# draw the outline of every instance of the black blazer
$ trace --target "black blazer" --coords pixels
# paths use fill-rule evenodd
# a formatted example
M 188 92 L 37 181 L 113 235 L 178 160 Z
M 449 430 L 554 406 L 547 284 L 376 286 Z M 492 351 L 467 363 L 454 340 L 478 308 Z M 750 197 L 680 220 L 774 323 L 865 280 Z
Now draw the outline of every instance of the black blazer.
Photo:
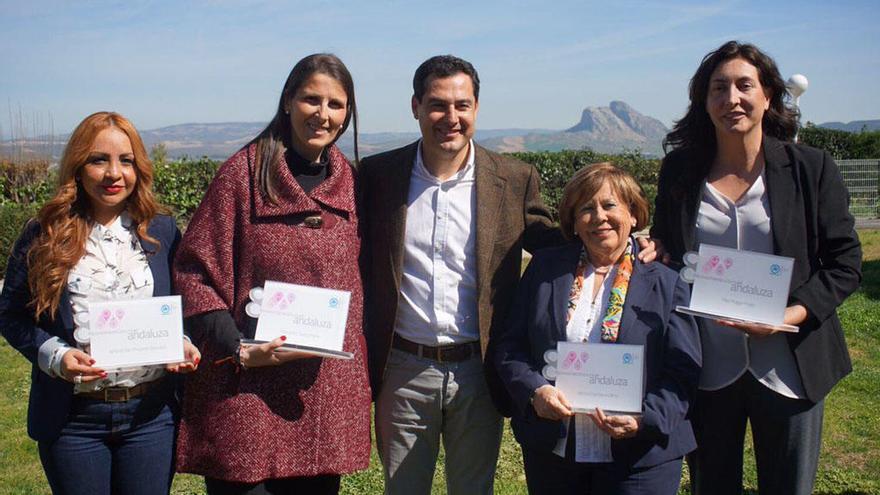
M 53 378 L 38 368 L 37 358 L 39 347 L 50 338 L 56 336 L 75 346 L 73 335 L 74 325 L 69 296 L 66 285 L 62 292 L 58 310 L 51 320 L 46 314 L 38 322 L 34 320 L 33 310 L 28 305 L 32 298 L 28 284 L 27 252 L 42 230 L 38 222 L 30 221 L 17 241 L 10 256 L 0 300 L 0 332 L 9 343 L 32 363 L 31 384 L 28 412 L 28 435 L 38 441 L 52 441 L 57 437 L 67 420 L 73 392 L 73 384 L 59 378 Z M 160 247 L 141 240 L 142 247 L 148 254 L 148 263 L 153 275 L 154 283 L 153 296 L 165 296 L 171 294 L 170 263 L 180 237 L 180 233 L 173 219 L 168 216 L 161 215 L 155 217 L 148 227 L 148 234 L 160 242 Z
M 642 424 L 635 438 L 611 441 L 612 456 L 616 464 L 646 468 L 680 457 L 697 447 L 687 414 L 698 384 L 701 362 L 701 349 L 696 323 L 691 316 L 673 311 L 676 305 L 686 305 L 690 294 L 689 286 L 680 280 L 676 272 L 659 263 L 643 264 L 636 259 L 623 311 L 617 343 L 645 345 L 645 374 Z M 522 278 L 508 321 L 506 331 L 498 335 L 493 356 L 495 366 L 515 405 L 511 425 L 516 439 L 523 445 L 550 455 L 558 439 L 567 434 L 567 421 L 550 421 L 537 416 L 530 402 L 532 391 L 549 383 L 541 374 L 544 363 L 543 355 L 546 350 L 556 348 L 557 342 L 565 340 L 567 305 L 582 244 L 576 241 L 563 246 L 540 250 L 535 255 Z
M 828 153 L 817 149 L 764 136 L 763 147 L 767 193 L 769 198 L 774 246 L 774 254 L 794 258 L 789 304 L 800 303 L 807 308 L 809 315 L 798 333 L 787 334 L 807 396 L 813 402 L 819 402 L 836 383 L 850 372 L 852 368 L 843 333 L 836 309 L 846 297 L 858 289 L 861 278 L 861 251 L 859 239 L 854 229 L 854 220 L 848 211 L 848 193 L 835 163 Z M 696 218 L 705 174 L 695 174 L 694 169 L 704 166 L 690 149 L 678 149 L 668 154 L 662 163 L 651 237 L 660 239 L 676 263 L 680 263 L 685 252 L 698 249 L 695 239 Z

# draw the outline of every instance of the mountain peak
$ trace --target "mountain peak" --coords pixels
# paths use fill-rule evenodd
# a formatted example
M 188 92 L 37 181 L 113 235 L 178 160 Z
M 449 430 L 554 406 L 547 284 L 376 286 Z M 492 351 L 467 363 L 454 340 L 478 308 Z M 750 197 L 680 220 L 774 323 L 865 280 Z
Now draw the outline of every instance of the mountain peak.
M 610 140 L 617 139 L 636 141 L 661 141 L 669 130 L 658 120 L 641 114 L 624 101 L 611 101 L 608 107 L 588 107 L 583 110 L 580 122 L 565 132 L 583 132 Z

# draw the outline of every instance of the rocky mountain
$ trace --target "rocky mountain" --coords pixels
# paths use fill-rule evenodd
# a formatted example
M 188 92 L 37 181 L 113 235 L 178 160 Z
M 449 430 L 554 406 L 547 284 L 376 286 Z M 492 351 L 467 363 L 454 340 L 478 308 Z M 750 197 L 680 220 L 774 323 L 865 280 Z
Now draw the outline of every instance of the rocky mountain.
M 551 133 L 535 133 L 518 136 L 506 136 L 485 140 L 481 144 L 499 151 L 534 151 L 590 148 L 596 151 L 608 153 L 616 153 L 626 150 L 638 149 L 649 155 L 662 155 L 661 143 L 668 130 L 663 123 L 654 118 L 641 114 L 623 101 L 613 101 L 606 107 L 588 107 L 583 110 L 580 121 L 568 129 Z
M 596 151 L 610 153 L 636 149 L 650 155 L 661 155 L 660 142 L 668 131 L 660 121 L 640 113 L 622 101 L 613 101 L 606 107 L 588 107 L 582 111 L 581 121 L 565 130 L 538 129 L 479 129 L 474 137 L 482 145 L 498 152 L 535 151 L 590 148 Z M 225 159 L 253 138 L 265 127 L 265 123 L 253 122 L 228 122 L 224 123 L 192 123 L 175 125 L 141 131 L 142 136 L 148 149 L 159 143 L 163 143 L 170 158 L 206 156 L 215 159 Z M 399 147 L 416 140 L 419 136 L 415 124 L 412 132 L 359 133 L 359 150 L 362 157 Z M 60 157 L 68 136 L 63 134 L 50 140 L 45 138 L 30 139 L 23 143 L 0 143 L 0 154 L 14 154 L 10 150 L 23 150 L 23 154 L 45 155 L 50 148 L 55 158 Z M 347 132 L 337 144 L 349 156 L 353 155 L 353 133 Z

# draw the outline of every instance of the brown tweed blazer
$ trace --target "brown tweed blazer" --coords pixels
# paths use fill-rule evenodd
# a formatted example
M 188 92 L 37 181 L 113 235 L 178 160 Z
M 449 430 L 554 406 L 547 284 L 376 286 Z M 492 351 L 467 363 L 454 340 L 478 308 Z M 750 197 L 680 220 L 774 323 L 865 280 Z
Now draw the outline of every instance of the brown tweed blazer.
M 509 415 L 511 401 L 486 357 L 491 350 L 491 337 L 502 330 L 520 275 L 523 249 L 530 251 L 564 242 L 561 233 L 555 227 L 539 193 L 539 175 L 534 167 L 512 158 L 496 154 L 476 145 L 475 156 L 476 218 L 477 232 L 476 242 L 478 299 L 478 324 L 487 380 L 496 405 L 503 414 Z M 374 398 L 378 395 L 391 345 L 398 304 L 403 263 L 403 245 L 406 223 L 408 190 L 418 142 L 410 145 L 366 158 L 361 163 L 360 176 L 363 238 L 362 249 L 366 304 L 365 311 L 370 377 Z

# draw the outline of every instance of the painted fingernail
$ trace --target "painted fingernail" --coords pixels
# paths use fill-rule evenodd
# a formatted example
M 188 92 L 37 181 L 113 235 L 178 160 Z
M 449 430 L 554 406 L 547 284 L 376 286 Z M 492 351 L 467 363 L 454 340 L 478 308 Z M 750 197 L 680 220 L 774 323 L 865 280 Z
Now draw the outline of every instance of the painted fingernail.
M 108 374 L 107 372 L 103 372 L 100 374 L 101 378 L 105 378 L 109 375 Z
M 93 359 L 92 358 L 89 362 L 89 365 L 94 365 L 96 361 Z
M 196 357 L 198 358 L 195 358 L 194 363 L 196 365 L 198 365 L 200 361 L 200 358 Z
M 283 341 L 286 341 L 286 337 L 287 336 L 283 335 L 279 338 Z

